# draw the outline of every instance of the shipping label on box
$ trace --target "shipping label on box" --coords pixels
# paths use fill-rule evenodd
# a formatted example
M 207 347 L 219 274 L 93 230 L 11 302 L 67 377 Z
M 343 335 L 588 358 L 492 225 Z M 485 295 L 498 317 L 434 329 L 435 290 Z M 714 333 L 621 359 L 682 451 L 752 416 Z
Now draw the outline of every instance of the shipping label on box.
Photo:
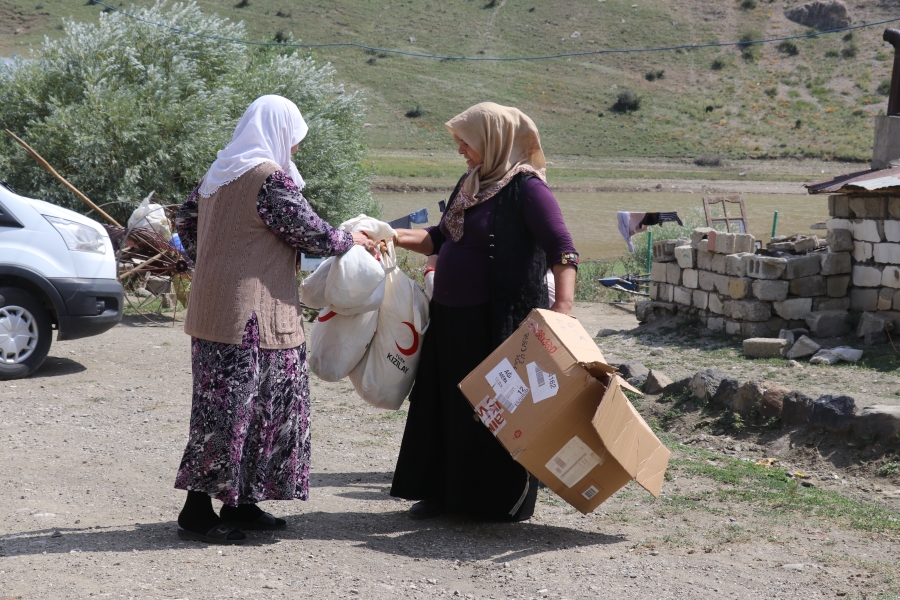
M 659 493 L 669 454 L 624 395 L 622 385 L 630 388 L 605 361 L 597 345 L 575 318 L 535 308 L 512 335 L 460 384 L 460 388 L 484 423 L 516 460 L 564 499 L 583 513 L 589 512 L 634 478 L 656 497 Z

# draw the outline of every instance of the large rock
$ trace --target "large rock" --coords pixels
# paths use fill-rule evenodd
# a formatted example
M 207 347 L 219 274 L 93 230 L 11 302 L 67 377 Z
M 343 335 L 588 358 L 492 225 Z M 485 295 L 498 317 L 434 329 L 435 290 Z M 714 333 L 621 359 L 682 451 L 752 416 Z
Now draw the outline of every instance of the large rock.
M 785 424 L 792 425 L 806 424 L 813 400 L 801 392 L 793 391 L 782 397 L 782 404 L 781 419 Z
M 852 231 L 848 229 L 840 228 L 830 230 L 826 237 L 826 243 L 832 252 L 851 252 L 855 249 Z
M 820 350 L 821 346 L 806 335 L 802 335 L 785 354 L 786 358 L 791 359 L 805 358 L 813 355 Z
M 710 401 L 716 393 L 722 381 L 729 378 L 728 374 L 722 371 L 707 368 L 699 371 L 691 378 L 689 388 L 692 396 L 701 401 Z
M 812 276 L 803 277 L 790 281 L 790 291 L 791 295 L 801 297 L 812 297 L 825 295 L 827 291 L 825 276 L 817 275 Z M 819 265 L 818 261 L 814 264 Z M 783 301 L 783 298 L 778 299 Z
M 819 255 L 815 254 L 808 255 L 789 259 L 788 258 L 784 275 L 784 278 L 791 280 L 820 274 L 822 260 Z
M 736 393 L 726 407 L 737 413 L 746 414 L 759 407 L 761 401 L 766 390 L 765 383 L 758 381 L 748 381 L 739 387 Z
M 696 249 L 687 244 L 683 246 L 677 246 L 674 250 L 674 256 L 679 266 L 684 269 L 694 269 L 696 266 Z
M 889 440 L 900 434 L 900 406 L 874 405 L 865 407 L 856 415 L 853 425 L 853 434 L 859 437 L 877 437 L 883 441 Z
M 641 376 L 645 376 L 649 375 L 649 369 L 640 362 L 628 362 L 614 365 L 626 380 Z
M 665 387 L 664 392 L 665 394 L 670 395 L 679 394 L 685 390 L 689 388 L 690 383 L 692 379 L 691 377 L 686 377 L 670 384 Z
M 643 391 L 648 394 L 657 394 L 661 393 L 669 386 L 673 384 L 672 380 L 660 371 L 651 369 L 648 374 L 645 382 L 644 383 Z
M 829 252 L 820 254 L 821 265 L 820 270 L 822 275 L 832 275 L 847 274 L 851 272 L 852 268 L 851 256 L 847 253 L 833 253 Z
M 771 304 L 755 300 L 737 300 L 732 303 L 732 318 L 737 320 L 752 321 L 767 321 L 771 316 Z
M 715 393 L 711 399 L 711 403 L 726 406 L 731 405 L 732 399 L 737 392 L 740 386 L 740 382 L 736 379 L 731 377 L 727 377 L 721 381 Z
M 726 274 L 732 277 L 736 277 L 741 278 L 746 277 L 747 269 L 745 257 L 754 255 L 751 253 L 736 253 L 738 254 L 726 255 Z
M 753 358 L 782 358 L 787 350 L 791 346 L 788 340 L 780 338 L 769 338 L 762 337 L 758 338 L 751 338 L 743 340 L 743 352 L 746 357 Z
M 805 321 L 813 335 L 817 337 L 837 337 L 842 336 L 850 331 L 849 313 L 845 311 L 818 311 L 810 313 L 806 318 Z
M 790 287 L 793 283 L 783 280 L 776 280 L 754 279 L 752 285 L 752 294 L 758 299 L 764 301 L 784 301 L 787 297 Z
M 861 359 L 863 352 L 862 350 L 845 347 L 836 347 L 838 348 L 825 349 L 818 351 L 810 360 L 810 364 L 821 364 L 832 365 L 841 361 L 854 363 Z
M 802 25 L 824 31 L 849 27 L 852 21 L 845 3 L 839 0 L 831 0 L 825 1 L 817 0 L 812 2 L 791 8 L 784 11 L 784 16 L 789 20 Z
M 832 395 L 822 395 L 811 404 L 807 422 L 810 427 L 823 429 L 833 433 L 848 433 L 852 427 L 856 410 L 855 401 L 852 397 L 841 395 Z
M 781 417 L 785 397 L 792 393 L 787 387 L 771 384 L 766 387 L 759 405 L 759 414 L 764 419 L 768 419 L 774 417 Z
M 784 319 L 793 320 L 798 320 L 807 318 L 811 312 L 813 301 L 811 298 L 792 298 L 782 301 L 773 303 L 774 312 Z
M 870 334 L 879 333 L 887 330 L 889 331 L 893 329 L 894 323 L 892 319 L 870 312 L 865 312 L 861 314 L 857 330 L 857 337 L 864 337 Z

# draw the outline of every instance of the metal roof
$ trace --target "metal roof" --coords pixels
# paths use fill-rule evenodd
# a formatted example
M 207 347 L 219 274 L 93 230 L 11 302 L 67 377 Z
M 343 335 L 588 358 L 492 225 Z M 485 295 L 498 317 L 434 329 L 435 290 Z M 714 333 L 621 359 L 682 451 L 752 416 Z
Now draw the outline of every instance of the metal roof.
M 805 184 L 809 194 L 852 193 L 876 193 L 880 194 L 900 192 L 900 167 L 893 167 L 884 169 L 871 169 L 838 176 L 827 180 Z

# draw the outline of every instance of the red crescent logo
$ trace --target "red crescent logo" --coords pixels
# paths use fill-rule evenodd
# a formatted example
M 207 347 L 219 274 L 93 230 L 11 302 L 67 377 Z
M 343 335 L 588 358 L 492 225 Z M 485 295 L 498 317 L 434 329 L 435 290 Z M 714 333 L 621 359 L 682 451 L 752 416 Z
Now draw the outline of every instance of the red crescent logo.
M 413 334 L 413 342 L 410 348 L 406 349 L 402 348 L 398 343 L 394 342 L 399 352 L 405 356 L 410 356 L 416 352 L 418 348 L 419 342 L 419 335 L 415 328 L 411 323 L 407 322 L 401 322 L 409 327 Z
M 323 316 L 318 317 L 318 322 L 326 322 L 338 314 L 334 311 L 330 311 L 330 312 L 326 314 Z

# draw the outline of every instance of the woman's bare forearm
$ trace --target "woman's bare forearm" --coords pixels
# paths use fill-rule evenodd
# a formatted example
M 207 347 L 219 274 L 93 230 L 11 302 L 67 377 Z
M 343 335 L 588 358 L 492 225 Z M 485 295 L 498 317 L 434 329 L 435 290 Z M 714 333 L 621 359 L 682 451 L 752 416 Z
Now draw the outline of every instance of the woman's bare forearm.
M 426 255 L 432 254 L 434 247 L 431 238 L 426 229 L 396 229 L 396 237 L 395 244 L 402 248 Z
M 571 314 L 574 302 L 574 294 L 577 271 L 576 267 L 572 265 L 555 264 L 552 268 L 555 284 L 555 303 L 550 309 L 565 314 Z

